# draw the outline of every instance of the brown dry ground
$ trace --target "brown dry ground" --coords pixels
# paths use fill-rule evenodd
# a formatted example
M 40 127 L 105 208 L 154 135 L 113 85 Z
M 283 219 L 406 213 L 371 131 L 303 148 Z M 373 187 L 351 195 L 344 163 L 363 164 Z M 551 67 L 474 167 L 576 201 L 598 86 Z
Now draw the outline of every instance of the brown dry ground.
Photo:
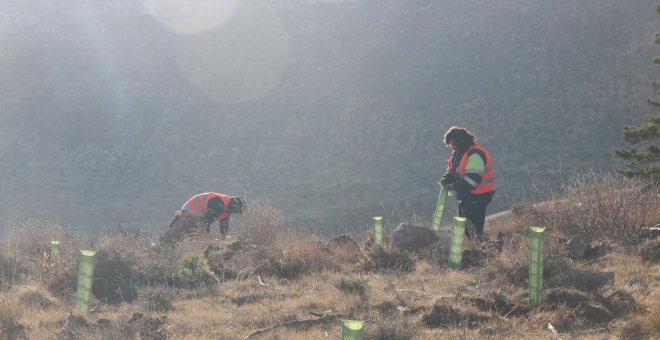
M 592 237 L 592 247 L 585 259 L 571 259 L 566 250 L 566 242 L 579 226 L 549 227 L 545 234 L 544 304 L 531 307 L 528 302 L 528 225 L 542 221 L 549 223 L 577 223 L 562 221 L 562 210 L 550 206 L 539 210 L 528 204 L 516 207 L 513 219 L 487 231 L 492 242 L 479 245 L 467 240 L 463 268 L 458 271 L 447 266 L 447 248 L 441 244 L 413 252 L 396 250 L 388 245 L 366 247 L 367 235 L 322 239 L 311 235 L 277 232 L 270 226 L 271 241 L 257 245 L 236 234 L 227 240 L 217 238 L 218 234 L 190 233 L 177 242 L 161 243 L 157 237 L 116 230 L 91 244 L 81 236 L 69 234 L 57 225 L 36 221 L 12 228 L 4 235 L 0 264 L 0 339 L 336 339 L 341 337 L 340 319 L 364 320 L 366 339 L 425 339 L 470 338 L 488 339 L 605 338 L 640 339 L 660 338 L 660 265 L 658 261 L 659 238 L 640 230 L 634 234 L 637 239 L 617 240 L 602 235 Z M 97 254 L 97 281 L 104 279 L 109 289 L 92 298 L 92 310 L 85 314 L 74 310 L 78 249 L 94 249 Z M 219 282 L 200 280 L 197 285 L 186 284 L 175 274 L 181 269 L 176 262 L 190 252 L 204 256 Z M 646 228 L 660 221 L 657 191 L 650 193 L 650 206 L 642 223 Z M 62 239 L 62 252 L 58 259 L 48 259 L 48 239 Z

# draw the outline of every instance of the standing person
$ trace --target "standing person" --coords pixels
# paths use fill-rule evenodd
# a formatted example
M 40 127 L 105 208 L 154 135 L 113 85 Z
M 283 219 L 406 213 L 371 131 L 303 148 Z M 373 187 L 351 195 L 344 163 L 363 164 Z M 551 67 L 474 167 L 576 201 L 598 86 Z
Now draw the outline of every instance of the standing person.
M 239 197 L 234 197 L 219 193 L 209 192 L 199 194 L 192 197 L 182 206 L 181 210 L 177 211 L 170 225 L 171 229 L 176 221 L 177 222 L 184 213 L 190 213 L 199 217 L 206 224 L 206 232 L 210 233 L 210 226 L 214 221 L 218 221 L 220 225 L 220 232 L 224 238 L 229 230 L 229 218 L 231 214 L 242 214 L 245 208 L 243 199 Z
M 465 233 L 470 237 L 469 230 L 474 233 L 477 241 L 484 241 L 483 233 L 487 206 L 493 198 L 495 191 L 494 173 L 490 155 L 484 148 L 477 143 L 477 138 L 465 128 L 457 126 L 451 126 L 444 135 L 444 144 L 452 149 L 445 175 L 441 178 L 440 183 L 447 188 L 454 191 L 459 204 L 459 216 L 467 218 L 469 223 Z

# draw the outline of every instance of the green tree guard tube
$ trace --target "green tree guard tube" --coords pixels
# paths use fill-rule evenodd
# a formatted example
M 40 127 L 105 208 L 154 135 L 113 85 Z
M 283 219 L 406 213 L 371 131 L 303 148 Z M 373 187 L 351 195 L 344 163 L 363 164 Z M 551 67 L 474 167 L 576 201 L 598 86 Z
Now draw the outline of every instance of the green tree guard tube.
M 530 230 L 529 279 L 529 303 L 532 305 L 538 305 L 542 303 L 543 291 L 543 254 L 544 232 L 544 228 L 540 227 L 532 227 Z
M 76 303 L 76 309 L 77 309 L 85 313 L 89 312 L 90 306 L 91 294 L 95 261 L 95 252 L 88 250 L 81 250 L 79 263 Z
M 52 261 L 59 256 L 60 252 L 60 241 L 55 241 L 54 239 L 51 243 L 50 260 Z
M 376 245 L 381 245 L 382 243 L 382 216 L 377 216 L 373 217 L 374 221 L 375 221 L 374 228 L 374 241 Z
M 363 321 L 351 320 L 342 320 L 342 340 L 364 340 L 363 331 Z
M 467 219 L 463 217 L 454 217 L 454 223 L 452 229 L 452 233 L 450 250 L 449 259 L 449 266 L 452 268 L 457 269 L 462 266 L 463 249 L 465 226 Z
M 441 189 L 433 219 L 433 230 L 439 231 L 441 223 L 445 208 L 445 204 L 447 199 L 449 190 L 448 190 L 441 184 L 439 182 Z

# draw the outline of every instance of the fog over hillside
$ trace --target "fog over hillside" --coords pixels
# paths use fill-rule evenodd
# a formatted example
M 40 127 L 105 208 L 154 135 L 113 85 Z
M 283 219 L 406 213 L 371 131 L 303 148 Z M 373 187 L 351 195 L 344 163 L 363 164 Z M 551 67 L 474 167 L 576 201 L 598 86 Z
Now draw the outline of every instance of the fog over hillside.
M 174 1 L 134 0 L 49 2 L 31 0 L 4 2 L 0 8 L 0 226 L 32 218 L 49 219 L 80 228 L 118 224 L 134 228 L 164 229 L 175 210 L 191 195 L 209 190 L 246 196 L 251 199 L 269 200 L 292 224 L 366 226 L 375 214 L 418 214 L 431 217 L 439 189 L 435 181 L 443 174 L 449 152 L 441 143 L 441 136 L 450 125 L 463 125 L 473 131 L 493 156 L 499 190 L 489 211 L 502 210 L 546 184 L 555 185 L 577 172 L 618 168 L 613 149 L 623 146 L 623 125 L 639 123 L 647 110 L 648 82 L 657 78 L 651 60 L 656 55 L 651 36 L 659 27 L 654 1 L 431 0 L 427 1 L 377 0 L 330 1 L 314 0 L 232 0 Z

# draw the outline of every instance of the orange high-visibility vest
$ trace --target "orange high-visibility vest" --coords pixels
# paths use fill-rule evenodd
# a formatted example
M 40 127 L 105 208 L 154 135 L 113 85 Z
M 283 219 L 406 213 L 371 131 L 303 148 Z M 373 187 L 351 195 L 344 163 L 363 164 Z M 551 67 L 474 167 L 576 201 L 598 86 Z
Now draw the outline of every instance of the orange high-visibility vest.
M 482 175 L 482 180 L 474 189 L 469 192 L 472 194 L 481 194 L 493 191 L 496 189 L 494 179 L 494 173 L 490 156 L 488 152 L 484 148 L 477 144 L 473 144 L 463 153 L 458 170 L 459 175 L 465 176 L 466 172 L 466 167 L 470 152 L 473 150 L 478 150 L 482 152 L 485 157 L 484 163 L 484 172 Z M 454 153 L 453 151 L 448 161 L 448 169 L 450 172 L 453 168 L 452 161 Z
M 228 206 L 230 201 L 230 196 L 218 193 L 210 192 L 196 195 L 192 197 L 182 206 L 181 211 L 186 211 L 191 212 L 197 215 L 205 216 L 208 211 L 208 202 L 211 198 L 218 197 L 222 200 L 225 208 L 224 212 L 214 219 L 214 221 L 220 221 L 226 218 L 230 215 L 227 211 Z

